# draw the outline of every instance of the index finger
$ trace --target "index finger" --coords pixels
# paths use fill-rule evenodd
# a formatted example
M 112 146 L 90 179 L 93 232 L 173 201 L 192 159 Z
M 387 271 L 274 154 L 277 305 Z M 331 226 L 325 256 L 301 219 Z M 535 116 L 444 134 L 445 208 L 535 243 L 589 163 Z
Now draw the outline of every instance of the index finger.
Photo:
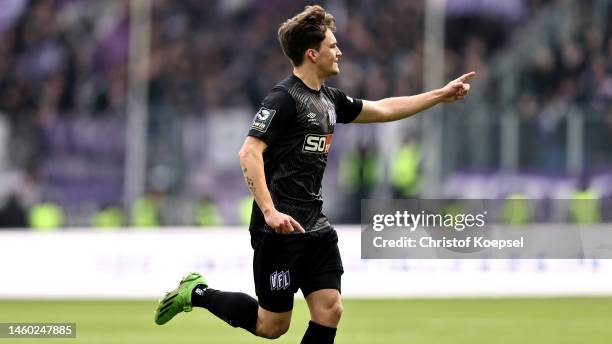
M 462 82 L 466 81 L 470 79 L 476 75 L 476 73 L 475 71 L 471 71 L 471 72 L 465 74 L 458 78 L 458 80 Z
M 288 234 L 292 232 L 293 232 L 294 229 L 293 228 L 290 221 L 286 222 L 281 222 L 281 223 L 278 227 L 277 231 L 276 232 L 280 234 Z
M 303 228 L 295 219 L 291 218 L 290 219 L 290 220 L 295 230 L 296 228 L 300 233 L 305 233 L 305 230 Z

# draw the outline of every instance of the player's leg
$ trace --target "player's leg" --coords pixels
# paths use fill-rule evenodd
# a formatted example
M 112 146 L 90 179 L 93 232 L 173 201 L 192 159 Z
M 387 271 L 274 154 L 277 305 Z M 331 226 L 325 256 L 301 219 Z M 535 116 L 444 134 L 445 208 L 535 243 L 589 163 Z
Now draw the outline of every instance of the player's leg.
M 259 306 L 258 313 L 258 317 L 256 327 L 256 334 L 261 337 L 270 339 L 274 339 L 278 338 L 287 332 L 290 325 L 292 310 L 279 313 L 266 310 Z
M 334 342 L 336 332 L 343 310 L 340 293 L 341 289 L 341 277 L 343 270 L 340 254 L 337 244 L 338 238 L 335 230 L 331 229 L 312 233 L 313 236 L 308 254 L 305 258 L 308 268 L 304 276 L 301 288 L 307 302 L 311 316 L 311 320 L 301 343 L 306 344 L 314 343 L 325 344 L 330 344 Z
M 293 294 L 289 295 L 270 301 L 264 301 L 264 304 L 273 309 L 278 310 L 277 312 L 269 311 L 260 306 L 257 300 L 246 294 L 237 292 L 226 292 L 212 289 L 204 285 L 198 285 L 193 292 L 192 298 L 194 306 L 205 308 L 218 317 L 232 326 L 243 328 L 256 335 L 264 338 L 275 339 L 286 333 L 289 328 L 291 319 L 293 303 Z
M 253 334 L 257 334 L 256 330 L 259 316 L 259 306 L 257 300 L 245 293 L 222 291 L 211 288 L 204 284 L 200 284 L 192 290 L 192 298 L 193 306 L 204 308 L 233 327 L 237 327 L 245 329 Z
M 310 312 L 311 320 L 316 323 L 325 326 L 333 328 L 337 328 L 338 325 L 343 312 L 343 306 L 341 300 L 341 296 L 338 290 L 334 289 L 323 289 L 310 293 L 306 298 L 307 304 Z
M 252 333 L 265 338 L 277 338 L 288 331 L 290 323 L 294 299 L 294 293 L 299 289 L 299 271 L 295 268 L 294 261 L 300 257 L 301 251 L 301 241 L 296 236 L 292 236 L 263 233 L 252 233 L 252 245 L 254 249 L 253 269 L 255 280 L 255 287 L 259 301 L 244 293 L 219 291 L 209 287 L 206 281 L 199 273 L 191 273 L 183 279 L 175 290 L 167 294 L 159 304 L 155 314 L 155 322 L 160 325 L 165 324 L 177 314 L 184 311 L 189 312 L 193 306 L 207 309 L 212 313 L 232 326 L 243 328 Z
M 191 311 L 193 307 L 201 307 L 206 309 L 232 326 L 243 328 L 254 334 L 256 333 L 256 327 L 258 320 L 259 305 L 257 301 L 249 295 L 242 293 L 220 291 L 208 287 L 207 282 L 199 273 L 192 272 L 183 278 L 176 289 L 166 294 L 164 298 L 160 302 L 155 313 L 155 321 L 158 325 L 162 325 L 168 322 L 177 314 L 184 311 L 187 312 Z
M 155 314 L 155 322 L 160 325 L 165 324 L 177 314 L 183 311 L 188 312 L 194 307 L 200 307 L 208 310 L 216 316 L 232 326 L 242 328 L 258 336 L 266 338 L 275 339 L 286 333 L 290 325 L 293 303 L 293 293 L 280 298 L 265 299 L 265 303 L 268 307 L 280 311 L 274 312 L 260 307 L 258 301 L 246 294 L 238 292 L 231 292 L 221 291 L 208 287 L 206 280 L 198 273 L 191 273 L 181 280 L 179 287 L 168 293 L 159 304 Z
M 330 344 L 334 342 L 337 329 L 343 310 L 339 291 L 335 289 L 323 289 L 310 293 L 306 298 L 310 312 L 311 320 L 301 342 L 303 344 Z
M 253 265 L 253 272 L 255 288 L 259 304 L 259 309 L 256 330 L 257 335 L 266 338 L 275 339 L 286 333 L 289 329 L 294 301 L 294 294 L 299 289 L 300 277 L 300 272 L 297 268 L 296 263 L 303 251 L 304 245 L 298 236 L 271 233 L 251 232 L 251 242 L 254 250 Z

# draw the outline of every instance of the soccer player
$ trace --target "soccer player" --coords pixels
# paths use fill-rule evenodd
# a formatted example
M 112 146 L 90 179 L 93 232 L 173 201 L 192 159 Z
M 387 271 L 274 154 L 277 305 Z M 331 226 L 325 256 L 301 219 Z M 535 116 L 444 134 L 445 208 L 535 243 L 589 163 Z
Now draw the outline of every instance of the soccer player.
M 253 269 L 257 300 L 245 294 L 213 290 L 199 273 L 190 273 L 160 302 L 155 315 L 156 324 L 164 324 L 181 311 L 191 311 L 193 306 L 205 308 L 234 327 L 240 327 L 258 336 L 274 339 L 287 332 L 290 323 L 295 292 L 301 289 L 310 311 L 311 320 L 301 343 L 333 343 L 342 312 L 340 291 L 343 268 L 337 244 L 338 236 L 322 212 L 322 196 L 321 183 L 336 123 L 358 123 L 387 122 L 403 119 L 441 102 L 451 102 L 465 97 L 471 86 L 465 82 L 474 76 L 474 72 L 466 74 L 439 89 L 409 97 L 396 97 L 373 101 L 355 99 L 324 83 L 327 78 L 340 72 L 338 61 L 342 55 L 335 37 L 335 18 L 319 6 L 307 6 L 304 11 L 283 23 L 277 34 L 284 53 L 292 62 L 294 73 L 274 87 L 263 101 L 239 154 L 240 161 L 246 182 L 255 199 L 250 224 L 251 243 L 254 250 Z

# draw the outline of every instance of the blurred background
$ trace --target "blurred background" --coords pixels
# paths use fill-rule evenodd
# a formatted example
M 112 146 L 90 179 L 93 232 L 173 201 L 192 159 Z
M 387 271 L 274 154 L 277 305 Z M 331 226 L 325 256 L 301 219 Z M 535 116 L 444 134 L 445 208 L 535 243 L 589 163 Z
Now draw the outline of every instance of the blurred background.
M 307 2 L 271 0 L 95 1 L 73 0 L 2 0 L 0 15 L 0 196 L 3 206 L 0 217 L 2 227 L 81 227 L 246 225 L 251 201 L 241 173 L 236 155 L 262 98 L 274 84 L 292 72 L 276 41 L 276 30 L 282 21 L 302 9 Z M 534 208 L 544 208 L 550 199 L 594 198 L 592 221 L 612 221 L 612 2 L 607 0 L 543 0 L 363 1 L 332 0 L 321 3 L 337 18 L 337 35 L 343 54 L 340 75 L 328 81 L 354 97 L 373 100 L 391 96 L 409 95 L 436 88 L 467 71 L 477 70 L 470 97 L 462 102 L 435 108 L 404 122 L 381 125 L 342 125 L 337 128 L 324 185 L 326 212 L 334 223 L 358 223 L 360 198 L 467 198 L 532 200 Z M 581 221 L 573 217 L 570 203 L 565 211 L 542 211 L 529 220 L 560 222 Z
M 246 229 L 252 202 L 236 156 L 260 103 L 270 88 L 292 72 L 276 40 L 278 25 L 311 2 L 280 0 L 0 0 L 0 230 L 0 288 L 0 322 L 77 322 L 77 342 L 96 343 L 203 343 L 263 343 L 199 310 L 161 328 L 152 324 L 155 299 L 172 289 L 186 271 L 202 271 L 215 288 L 254 294 L 251 270 L 252 251 Z M 361 259 L 360 200 L 368 198 L 495 199 L 495 221 L 532 228 L 552 226 L 602 231 L 612 223 L 612 0 L 327 0 L 319 3 L 336 16 L 342 74 L 327 80 L 353 97 L 374 100 L 391 96 L 409 95 L 437 88 L 468 71 L 477 71 L 469 97 L 461 102 L 435 107 L 406 121 L 383 124 L 337 125 L 324 182 L 325 213 L 337 227 L 344 266 L 343 291 L 345 310 L 337 343 L 465 343 L 609 343 L 612 333 L 612 261 L 576 255 L 576 259 L 490 259 L 485 251 L 480 259 Z M 298 300 L 291 331 L 278 343 L 298 343 L 309 319 L 305 303 Z

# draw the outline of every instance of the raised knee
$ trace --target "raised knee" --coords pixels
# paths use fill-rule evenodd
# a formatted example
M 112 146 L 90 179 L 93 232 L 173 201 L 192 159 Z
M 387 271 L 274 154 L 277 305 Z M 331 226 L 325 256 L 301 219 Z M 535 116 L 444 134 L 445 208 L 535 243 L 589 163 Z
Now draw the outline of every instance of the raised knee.
M 312 313 L 313 318 L 311 319 L 318 323 L 325 326 L 335 327 L 339 322 L 343 312 L 343 306 L 339 300 L 331 303 L 325 306 L 317 308 L 315 312 Z
M 342 315 L 343 311 L 343 306 L 341 302 L 335 302 L 330 308 L 328 312 L 329 312 L 329 316 L 333 319 L 337 319 L 339 321 Z
M 277 339 L 288 331 L 289 327 L 289 322 L 280 322 L 272 324 L 267 324 L 258 329 L 257 334 L 262 337 L 269 339 Z

